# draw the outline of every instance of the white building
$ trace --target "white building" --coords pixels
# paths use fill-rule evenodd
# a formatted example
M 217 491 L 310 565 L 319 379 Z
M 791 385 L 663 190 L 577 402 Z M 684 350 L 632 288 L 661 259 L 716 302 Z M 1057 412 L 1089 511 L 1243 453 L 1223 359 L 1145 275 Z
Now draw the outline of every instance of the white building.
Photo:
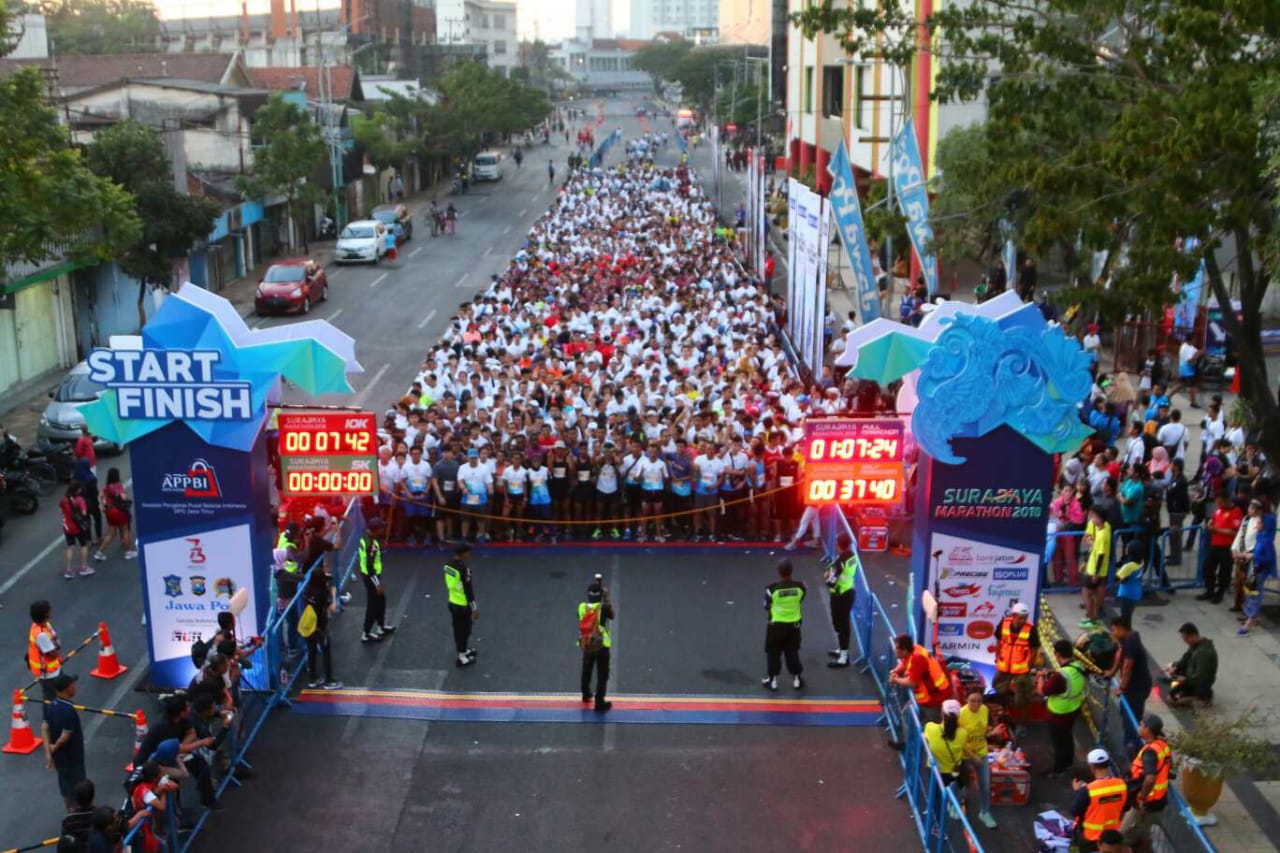
M 485 45 L 489 67 L 496 69 L 509 76 L 511 70 L 518 65 L 519 59 L 517 28 L 517 7 L 515 2 L 501 2 L 497 0 L 466 0 L 464 7 L 465 29 L 465 42 Z
M 575 40 L 566 41 L 551 48 L 549 54 L 551 61 L 566 70 L 583 87 L 594 92 L 643 92 L 652 91 L 653 85 L 651 76 L 646 72 L 630 68 L 630 61 L 636 50 L 648 43 L 637 40 L 597 39 L 590 42 Z
M 577 0 L 575 18 L 576 41 L 589 44 L 591 40 L 610 38 L 614 36 L 612 17 L 612 0 Z M 633 6 L 643 1 L 645 0 L 633 0 Z
M 701 42 L 713 40 L 718 26 L 720 0 L 632 0 L 629 34 L 632 38 L 648 40 L 661 32 L 675 32 L 686 38 Z

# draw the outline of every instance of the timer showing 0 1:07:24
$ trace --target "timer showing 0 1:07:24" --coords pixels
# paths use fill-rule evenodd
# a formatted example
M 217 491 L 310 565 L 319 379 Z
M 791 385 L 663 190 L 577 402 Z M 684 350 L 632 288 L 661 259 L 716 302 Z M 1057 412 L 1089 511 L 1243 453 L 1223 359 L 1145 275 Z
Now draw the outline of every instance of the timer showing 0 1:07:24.
M 815 437 L 810 440 L 806 457 L 808 462 L 831 461 L 897 461 L 902 459 L 902 449 L 901 440 L 896 437 L 849 437 L 828 439 Z

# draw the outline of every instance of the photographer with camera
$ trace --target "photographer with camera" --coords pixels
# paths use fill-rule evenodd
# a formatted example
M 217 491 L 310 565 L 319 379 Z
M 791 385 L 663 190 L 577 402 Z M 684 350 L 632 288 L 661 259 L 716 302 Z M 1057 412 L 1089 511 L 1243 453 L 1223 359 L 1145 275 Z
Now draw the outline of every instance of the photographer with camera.
M 592 702 L 592 674 L 595 673 L 594 710 L 598 713 L 604 713 L 610 710 L 612 703 L 605 698 L 610 669 L 612 641 L 608 623 L 615 618 L 615 612 L 601 574 L 596 574 L 586 593 L 586 600 L 578 604 L 579 647 L 582 651 L 581 690 L 583 704 Z

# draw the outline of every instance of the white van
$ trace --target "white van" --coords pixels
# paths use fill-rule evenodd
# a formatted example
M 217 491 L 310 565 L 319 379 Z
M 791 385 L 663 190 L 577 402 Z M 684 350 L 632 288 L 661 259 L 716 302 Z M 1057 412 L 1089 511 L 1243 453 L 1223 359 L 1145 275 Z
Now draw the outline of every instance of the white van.
M 485 181 L 499 181 L 504 177 L 501 165 L 501 154 L 496 151 L 483 151 L 476 155 L 473 162 L 473 178 L 474 182 Z

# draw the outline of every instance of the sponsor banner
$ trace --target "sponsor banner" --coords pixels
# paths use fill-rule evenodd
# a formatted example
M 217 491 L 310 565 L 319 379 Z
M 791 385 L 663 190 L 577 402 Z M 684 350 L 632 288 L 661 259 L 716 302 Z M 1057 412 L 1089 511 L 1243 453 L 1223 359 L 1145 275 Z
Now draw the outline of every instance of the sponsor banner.
M 842 139 L 828 166 L 828 170 L 832 176 L 832 184 L 829 196 L 839 235 L 851 265 L 857 296 L 859 324 L 867 324 L 880 316 L 880 300 L 856 185 L 844 142 Z
M 1039 571 L 1039 555 L 1035 552 L 1006 547 L 964 537 L 934 532 L 931 539 L 930 553 L 937 555 L 930 566 L 929 588 L 935 591 L 939 603 L 938 646 L 943 656 L 958 656 L 979 665 L 994 666 L 997 626 L 1014 602 L 1020 601 L 1035 609 Z
M 928 251 L 934 237 L 929 219 L 928 193 L 916 136 L 915 124 L 906 121 L 892 140 L 891 155 L 893 161 L 895 190 L 902 214 L 907 220 L 907 231 L 921 265 L 928 292 L 931 297 L 938 291 L 937 257 Z
M 190 659 L 190 646 L 197 640 L 207 640 L 216 633 L 218 613 L 229 609 L 232 596 L 241 589 L 249 590 L 250 604 L 237 616 L 237 634 L 242 637 L 255 636 L 260 629 L 253 601 L 254 588 L 251 526 L 246 523 L 147 542 L 142 547 L 145 593 L 149 603 L 148 626 L 154 663 L 151 680 L 155 683 L 185 685 L 195 671 Z
M 827 234 L 824 199 L 794 179 L 790 179 L 788 186 L 788 223 L 789 233 L 788 332 L 798 355 L 814 371 L 820 370 L 823 352 L 823 322 L 825 315 L 825 289 L 826 253 L 823 237 Z

